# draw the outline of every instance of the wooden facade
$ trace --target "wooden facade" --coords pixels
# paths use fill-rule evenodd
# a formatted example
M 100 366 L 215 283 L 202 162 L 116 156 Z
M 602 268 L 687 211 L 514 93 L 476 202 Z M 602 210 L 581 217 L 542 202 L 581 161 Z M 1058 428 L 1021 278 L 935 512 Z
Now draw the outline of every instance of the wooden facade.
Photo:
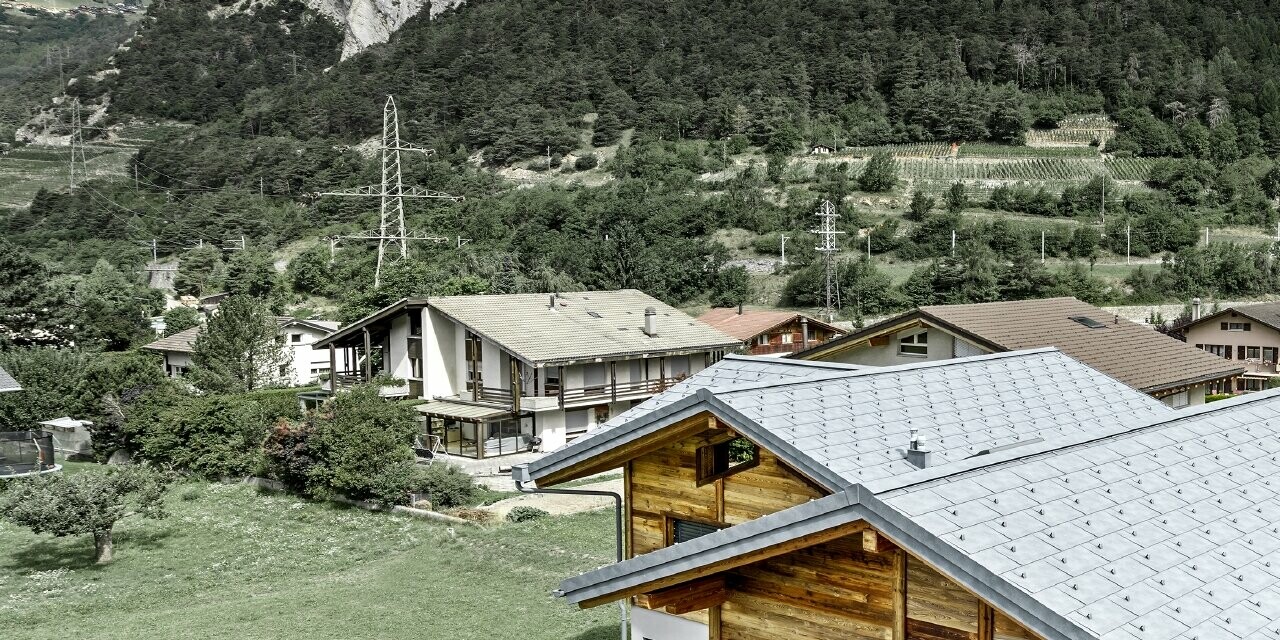
M 802 323 L 798 316 L 789 322 L 753 336 L 744 342 L 749 354 L 758 355 L 789 354 L 824 343 L 842 335 L 823 324 L 813 321 Z M 804 334 L 807 328 L 807 341 Z
M 807 539 L 790 541 L 749 558 L 739 558 L 636 590 L 582 603 L 590 607 L 618 597 L 633 597 L 633 605 L 683 616 L 708 625 L 708 638 L 723 640 L 1033 640 L 1038 637 L 860 521 Z M 644 554 L 673 543 L 673 523 L 678 520 L 725 528 L 825 496 L 826 491 L 761 447 L 756 461 L 737 472 L 700 484 L 698 480 L 698 450 L 737 436 L 705 414 L 674 425 L 666 442 L 649 442 L 631 448 L 632 457 L 624 462 L 627 557 Z

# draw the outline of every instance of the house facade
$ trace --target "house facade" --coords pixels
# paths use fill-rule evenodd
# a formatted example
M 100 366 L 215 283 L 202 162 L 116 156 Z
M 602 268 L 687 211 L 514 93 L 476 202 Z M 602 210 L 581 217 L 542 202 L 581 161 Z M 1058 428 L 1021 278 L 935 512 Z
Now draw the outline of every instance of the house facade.
M 800 359 L 882 366 L 942 360 L 981 354 L 1054 346 L 1072 357 L 1176 408 L 1203 404 L 1206 394 L 1234 386 L 1234 379 L 1246 372 L 1243 364 L 1209 356 L 1204 351 L 1073 298 L 1049 299 L 960 305 L 926 306 L 875 324 L 861 330 L 790 356 Z
M 449 454 L 480 459 L 561 447 L 624 411 L 709 366 L 738 344 L 736 340 L 641 292 L 626 290 L 572 293 L 459 296 L 401 300 L 315 343 L 338 363 L 344 353 L 353 367 L 335 375 L 336 388 L 384 377 L 401 381 L 382 390 L 385 396 L 426 401 L 416 407 L 424 419 L 424 433 Z
M 320 320 L 307 320 L 284 316 L 275 318 L 279 324 L 278 337 L 286 349 L 287 361 L 279 371 L 271 372 L 271 376 L 290 386 L 308 386 L 328 378 L 330 374 L 331 360 L 328 355 L 316 352 L 312 345 L 340 328 L 338 323 Z M 173 334 L 150 343 L 141 348 L 162 355 L 165 374 L 173 378 L 181 377 L 190 369 L 195 342 L 204 327 L 197 326 Z M 339 369 L 346 369 L 349 364 L 342 353 L 338 359 Z
M 767 355 L 780 356 L 807 349 L 844 335 L 844 331 L 832 325 L 796 312 L 768 310 L 745 310 L 740 306 L 736 308 L 715 308 L 699 316 L 699 320 L 740 340 L 743 351 L 751 355 Z
M 1244 367 L 1243 373 L 1230 385 L 1221 385 L 1213 391 L 1221 393 L 1242 393 L 1266 390 L 1280 374 L 1277 364 L 1280 360 L 1280 303 L 1268 303 L 1227 309 L 1192 321 L 1181 330 L 1187 344 Z
M 1118 533 L 1124 522 L 1100 514 L 1093 525 L 1068 523 L 1059 501 L 1071 497 L 1067 482 L 1096 490 L 1102 481 L 1073 475 L 1070 464 L 1029 464 L 1026 476 L 1008 475 L 951 493 L 943 484 L 954 475 L 1053 450 L 1049 442 L 1090 442 L 1132 423 L 1148 424 L 1178 415 L 1163 404 L 1053 350 L 1035 350 L 887 367 L 770 371 L 771 362 L 726 360 L 701 375 L 716 380 L 696 389 L 672 389 L 675 401 L 663 402 L 512 472 L 522 486 L 550 487 L 613 468 L 623 470 L 624 562 L 564 580 L 555 594 L 584 609 L 622 600 L 628 604 L 633 637 L 677 640 L 881 638 L 895 640 L 1102 638 L 1084 617 L 1040 602 L 1041 592 L 1102 564 L 1068 558 L 1082 532 Z M 1039 500 L 1052 502 L 1044 516 L 1001 519 L 1002 513 L 1035 512 Z M 1043 594 L 1043 602 L 1058 604 L 1055 592 Z M 1097 594 L 1115 594 L 1122 586 L 1115 584 Z M 995 550 L 1001 542 L 1023 552 Z M 1123 460 L 1113 455 L 1105 459 L 1123 468 Z M 756 375 L 740 375 L 748 363 Z

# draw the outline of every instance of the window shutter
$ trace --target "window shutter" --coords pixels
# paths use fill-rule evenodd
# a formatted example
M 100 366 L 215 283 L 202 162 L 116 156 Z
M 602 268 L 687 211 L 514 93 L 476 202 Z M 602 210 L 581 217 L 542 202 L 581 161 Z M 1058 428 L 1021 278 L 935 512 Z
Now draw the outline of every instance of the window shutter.
M 1251 331 L 1251 323 L 1245 322 L 1247 323 L 1243 323 L 1243 330 L 1246 331 Z
M 1224 331 L 1228 330 L 1228 323 L 1226 322 L 1221 322 L 1220 325 L 1220 329 Z
M 1237 346 L 1237 359 L 1242 360 L 1246 359 L 1246 346 Z

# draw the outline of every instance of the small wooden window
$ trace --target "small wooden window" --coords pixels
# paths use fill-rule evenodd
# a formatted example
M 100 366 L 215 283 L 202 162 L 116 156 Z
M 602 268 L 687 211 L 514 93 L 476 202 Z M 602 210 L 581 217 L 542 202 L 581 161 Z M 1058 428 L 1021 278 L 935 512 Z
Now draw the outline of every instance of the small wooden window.
M 697 484 L 700 486 L 756 466 L 759 461 L 759 451 L 757 446 L 746 438 L 738 437 L 726 441 L 702 447 L 697 450 Z

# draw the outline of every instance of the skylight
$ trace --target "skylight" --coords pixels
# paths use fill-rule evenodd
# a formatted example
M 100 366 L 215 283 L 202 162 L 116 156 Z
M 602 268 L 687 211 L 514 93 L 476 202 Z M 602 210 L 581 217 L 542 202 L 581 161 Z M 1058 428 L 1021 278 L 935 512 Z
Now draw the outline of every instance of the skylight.
M 1068 318 L 1091 329 L 1105 328 L 1103 327 L 1107 326 L 1103 323 L 1087 317 L 1085 316 L 1072 316 Z
M 588 315 L 594 318 L 602 318 L 602 316 L 598 313 L 594 311 L 587 311 Z

